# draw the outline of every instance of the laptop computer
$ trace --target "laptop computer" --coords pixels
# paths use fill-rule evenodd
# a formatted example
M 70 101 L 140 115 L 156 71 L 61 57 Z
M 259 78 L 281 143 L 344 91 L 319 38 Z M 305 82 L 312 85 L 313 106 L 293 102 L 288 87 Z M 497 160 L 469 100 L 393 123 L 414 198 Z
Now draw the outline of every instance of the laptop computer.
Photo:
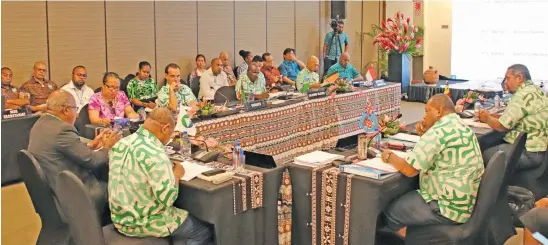
M 267 169 L 272 169 L 277 167 L 277 166 L 272 156 L 253 152 L 249 151 L 244 151 L 246 165 L 249 165 Z

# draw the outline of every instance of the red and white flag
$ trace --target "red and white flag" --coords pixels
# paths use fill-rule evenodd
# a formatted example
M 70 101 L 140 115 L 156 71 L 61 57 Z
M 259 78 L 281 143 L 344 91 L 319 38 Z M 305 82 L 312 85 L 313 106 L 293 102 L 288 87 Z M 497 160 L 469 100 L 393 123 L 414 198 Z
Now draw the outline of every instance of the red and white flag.
M 376 79 L 376 75 L 374 67 L 371 65 L 370 65 L 366 74 L 366 81 L 374 81 Z

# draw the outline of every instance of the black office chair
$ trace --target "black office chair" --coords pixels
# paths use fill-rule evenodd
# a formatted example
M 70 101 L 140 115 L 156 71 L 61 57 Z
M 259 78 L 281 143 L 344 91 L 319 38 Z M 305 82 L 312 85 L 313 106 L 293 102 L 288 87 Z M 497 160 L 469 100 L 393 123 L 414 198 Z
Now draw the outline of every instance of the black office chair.
M 67 221 L 74 244 L 83 245 L 104 245 L 109 244 L 126 245 L 139 245 L 143 244 L 160 245 L 169 245 L 169 238 L 155 238 L 151 237 L 147 238 L 129 237 L 119 233 L 115 227 L 111 224 L 104 227 L 100 226 L 98 215 L 95 208 L 95 205 L 86 188 L 78 177 L 71 172 L 67 171 L 63 171 L 57 177 L 56 192 Z
M 200 76 L 196 76 L 190 83 L 190 87 L 194 95 L 198 98 L 200 87 Z
M 128 86 L 129 81 L 136 77 L 137 74 L 129 74 L 121 81 L 120 86 L 120 90 L 122 91 L 128 96 L 127 86 Z
M 478 245 L 487 244 L 487 229 L 484 227 L 489 219 L 493 214 L 494 210 L 492 208 L 497 201 L 507 170 L 507 163 L 505 154 L 500 150 L 492 158 L 488 164 L 480 184 L 476 203 L 470 219 L 466 223 L 457 225 L 441 225 L 411 226 L 407 227 L 406 240 L 406 245 L 443 244 L 451 245 L 458 244 L 463 244 Z
M 235 88 L 234 86 L 226 86 L 219 88 L 215 93 L 214 98 L 214 102 L 217 104 L 225 103 L 226 101 L 230 102 L 231 101 L 236 101 L 237 99 Z
M 544 197 L 548 196 L 548 150 L 544 156 L 544 160 L 542 164 L 535 168 L 524 170 L 517 172 L 511 180 L 510 184 L 528 189 L 534 194 L 536 201 Z
M 54 194 L 44 173 L 37 161 L 27 150 L 21 150 L 17 156 L 17 160 L 21 175 L 33 204 L 35 211 L 39 216 L 41 220 L 41 230 L 36 245 L 69 244 L 70 236 L 68 226 L 63 219 L 60 209 L 56 203 Z
M 527 133 L 522 132 L 518 136 L 512 146 L 506 154 L 507 158 L 507 168 L 503 179 L 503 183 L 498 196 L 497 203 L 491 208 L 495 211 L 489 220 L 488 225 L 489 234 L 488 235 L 490 245 L 503 245 L 507 239 L 516 234 L 517 234 L 512 220 L 512 212 L 508 203 L 508 189 L 510 181 L 514 176 L 521 155 L 524 149 L 527 136 Z
M 237 80 L 239 78 L 238 67 L 234 67 L 233 70 L 233 72 Z
M 93 91 L 96 93 L 101 92 L 102 86 L 97 88 Z
M 186 81 L 190 82 L 190 77 L 191 73 L 189 73 L 186 78 L 187 78 Z M 186 84 L 184 85 L 190 86 L 190 84 L 186 83 L 181 79 L 181 83 Z
M 78 116 L 78 119 L 76 120 L 74 125 L 78 132 L 78 135 L 83 137 L 85 132 L 85 125 L 90 124 L 91 124 L 91 122 L 89 116 L 88 107 L 88 103 L 81 108 L 81 109 Z

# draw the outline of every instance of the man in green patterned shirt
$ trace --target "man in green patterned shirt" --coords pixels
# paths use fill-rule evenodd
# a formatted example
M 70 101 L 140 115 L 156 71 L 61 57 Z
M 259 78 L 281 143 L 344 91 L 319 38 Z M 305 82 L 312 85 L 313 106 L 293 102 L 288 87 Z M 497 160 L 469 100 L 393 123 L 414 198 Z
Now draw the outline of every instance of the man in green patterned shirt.
M 252 90 L 256 99 L 268 99 L 269 95 L 266 89 L 266 84 L 265 77 L 260 75 L 260 70 L 257 63 L 251 63 L 248 67 L 247 74 L 241 74 L 237 82 L 236 87 L 236 92 L 238 99 L 242 99 L 242 92 L 245 93 L 245 98 L 248 98 L 248 95 Z
M 311 56 L 308 60 L 305 68 L 300 71 L 296 79 L 297 90 L 302 93 L 306 93 L 309 88 L 317 88 L 321 87 L 321 83 L 319 81 L 319 74 L 316 72 L 319 68 L 319 61 L 317 57 Z
M 422 136 L 412 151 L 408 153 L 406 158 L 402 158 L 388 150 L 383 151 L 382 156 L 383 161 L 391 164 L 403 174 L 409 177 L 419 174 L 420 189 L 405 194 L 391 203 L 385 211 L 388 225 L 391 229 L 403 231 L 406 225 L 426 225 L 460 223 L 464 223 L 470 218 L 476 201 L 477 193 L 484 168 L 482 156 L 478 141 L 474 133 L 459 117 L 455 112 L 455 108 L 450 98 L 444 94 L 439 94 L 432 97 L 426 105 L 426 113 L 423 121 L 417 124 L 417 130 Z
M 139 62 L 139 71 L 136 77 L 132 79 L 128 82 L 127 89 L 129 99 L 131 103 L 137 107 L 133 109 L 137 109 L 141 107 L 146 107 L 152 109 L 156 107 L 154 101 L 157 97 L 158 90 L 156 81 L 153 80 L 150 75 L 151 67 L 150 63 L 146 61 Z
M 193 106 L 197 105 L 197 99 L 190 88 L 185 85 L 180 83 L 180 69 L 178 65 L 173 63 L 171 63 L 166 66 L 165 71 L 165 77 L 167 84 L 161 88 L 158 94 L 158 101 L 160 107 L 165 107 L 169 108 L 173 112 L 177 111 L 179 105 L 181 104 L 185 106 Z
M 185 171 L 180 163 L 172 163 L 165 151 L 164 144 L 168 143 L 171 135 L 174 131 L 175 121 L 170 111 L 165 108 L 156 108 L 150 114 L 140 129 L 135 133 L 119 141 L 109 152 L 109 177 L 108 186 L 109 202 L 113 224 L 119 232 L 128 236 L 141 237 L 163 237 L 170 236 L 175 240 L 186 240 L 188 245 L 209 244 L 213 234 L 209 225 L 201 221 L 184 210 L 172 206 L 179 195 L 179 181 L 183 176 Z
M 505 111 L 500 116 L 496 115 L 492 115 L 487 111 L 480 111 L 479 116 L 479 120 L 486 123 L 493 129 L 500 132 L 508 132 L 504 138 L 504 142 L 498 145 L 485 150 L 484 155 L 484 160 L 486 161 L 499 150 L 508 152 L 520 132 L 527 132 L 526 146 L 526 151 L 523 152 L 517 166 L 517 170 L 523 170 L 537 167 L 542 164 L 543 158 L 548 147 L 548 98 L 541 89 L 532 83 L 530 74 L 526 66 L 520 64 L 516 64 L 508 67 L 505 77 L 507 90 L 513 95 Z

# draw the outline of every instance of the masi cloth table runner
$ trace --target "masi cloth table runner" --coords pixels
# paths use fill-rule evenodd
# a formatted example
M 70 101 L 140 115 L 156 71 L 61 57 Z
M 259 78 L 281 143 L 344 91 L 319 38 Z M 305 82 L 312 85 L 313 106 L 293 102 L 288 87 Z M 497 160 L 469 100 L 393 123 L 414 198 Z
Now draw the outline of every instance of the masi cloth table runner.
M 354 92 L 336 95 L 335 97 L 327 97 L 305 101 L 283 107 L 244 113 L 202 122 L 196 124 L 198 131 L 205 136 L 216 138 L 220 144 L 232 144 L 239 139 L 245 150 L 272 156 L 277 164 L 284 164 L 293 161 L 294 157 L 313 151 L 318 150 L 333 148 L 339 139 L 359 134 L 361 130 L 358 125 L 359 119 L 365 110 L 367 101 L 371 101 L 378 116 L 388 115 L 395 116 L 400 113 L 400 84 L 393 84 L 380 88 L 361 90 Z

